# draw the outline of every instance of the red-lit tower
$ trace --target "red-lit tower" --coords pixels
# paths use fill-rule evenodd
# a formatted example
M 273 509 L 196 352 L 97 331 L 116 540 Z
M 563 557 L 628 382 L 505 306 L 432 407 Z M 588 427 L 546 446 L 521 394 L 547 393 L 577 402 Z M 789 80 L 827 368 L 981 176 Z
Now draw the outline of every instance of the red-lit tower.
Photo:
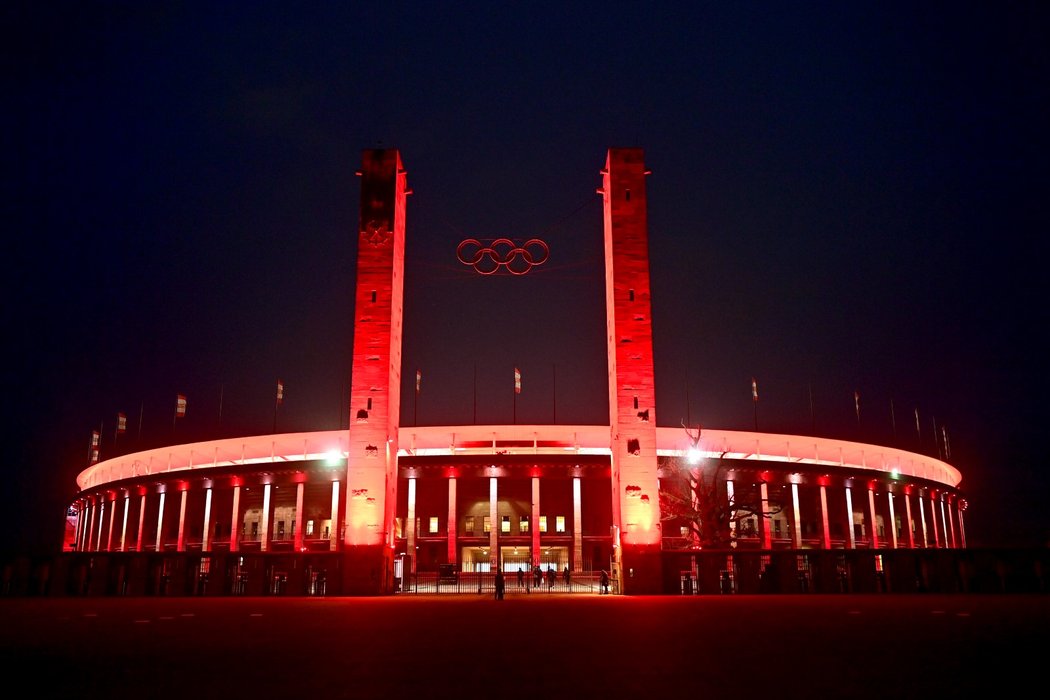
M 613 495 L 613 519 L 620 542 L 616 552 L 624 591 L 630 593 L 656 593 L 662 590 L 660 549 L 661 542 L 655 420 L 655 397 L 645 179 L 647 175 L 642 149 L 609 149 L 603 176 L 604 231 L 606 278 L 607 335 Z
M 390 592 L 392 585 L 393 521 L 396 502 L 405 232 L 406 176 L 398 150 L 365 150 L 361 170 L 361 193 L 357 261 L 349 439 L 346 481 L 347 486 L 343 542 L 347 558 L 345 582 L 350 592 L 365 594 Z

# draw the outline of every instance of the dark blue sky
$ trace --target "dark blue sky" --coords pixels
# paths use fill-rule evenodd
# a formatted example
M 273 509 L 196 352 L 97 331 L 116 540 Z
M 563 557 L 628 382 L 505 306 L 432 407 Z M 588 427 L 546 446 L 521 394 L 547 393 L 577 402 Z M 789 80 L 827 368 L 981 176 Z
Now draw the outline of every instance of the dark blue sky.
M 1046 289 L 1038 241 L 1047 232 L 1048 16 L 1042 3 L 479 3 L 15 3 L 4 4 L 3 208 L 6 234 L 3 507 L 3 546 L 57 549 L 63 511 L 86 459 L 90 430 L 103 426 L 103 457 L 138 446 L 272 430 L 274 380 L 286 383 L 280 430 L 333 429 L 348 422 L 342 398 L 348 385 L 360 158 L 363 148 L 399 147 L 409 176 L 404 355 L 403 424 L 471 423 L 476 366 L 478 423 L 511 422 L 511 367 L 522 367 L 525 385 L 516 407 L 518 422 L 603 423 L 607 418 L 599 171 L 609 147 L 643 147 L 647 161 L 658 424 L 751 429 L 750 377 L 758 378 L 762 430 L 817 433 L 935 452 L 933 422 L 945 427 L 968 500 L 971 545 L 1050 540 L 1042 402 Z M 526 278 L 476 277 L 454 259 L 459 240 L 502 237 L 547 239 L 551 260 Z M 188 396 L 188 415 L 171 434 L 176 393 Z M 129 415 L 129 432 L 112 444 L 117 411 Z M 423 392 L 414 407 L 410 378 L 422 368 Z M 922 444 L 916 440 L 913 409 L 921 411 Z M 861 392 L 861 422 L 854 415 L 853 390 Z

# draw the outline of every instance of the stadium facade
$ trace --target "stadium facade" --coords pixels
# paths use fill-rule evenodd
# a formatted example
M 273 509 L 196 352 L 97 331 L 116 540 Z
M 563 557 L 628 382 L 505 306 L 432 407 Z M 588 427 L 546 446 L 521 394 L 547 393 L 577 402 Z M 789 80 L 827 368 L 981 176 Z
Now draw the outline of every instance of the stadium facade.
M 399 425 L 407 175 L 397 150 L 366 150 L 362 162 L 349 430 L 251 436 L 169 446 L 99 461 L 78 475 L 64 560 L 52 569 L 75 592 L 304 593 L 379 595 L 418 589 L 425 583 L 482 590 L 497 569 L 511 574 L 556 571 L 563 590 L 587 589 L 605 570 L 612 590 L 627 593 L 786 590 L 875 590 L 941 588 L 944 553 L 967 548 L 960 471 L 940 459 L 891 447 L 799 435 L 657 426 L 647 228 L 646 167 L 641 149 L 609 149 L 601 177 L 604 223 L 609 409 L 608 425 L 491 425 L 403 427 Z M 757 502 L 746 517 L 732 518 L 726 547 L 704 546 L 687 524 L 661 508 L 666 495 L 687 482 L 691 469 L 708 469 L 724 508 Z M 947 568 L 958 578 L 957 556 Z

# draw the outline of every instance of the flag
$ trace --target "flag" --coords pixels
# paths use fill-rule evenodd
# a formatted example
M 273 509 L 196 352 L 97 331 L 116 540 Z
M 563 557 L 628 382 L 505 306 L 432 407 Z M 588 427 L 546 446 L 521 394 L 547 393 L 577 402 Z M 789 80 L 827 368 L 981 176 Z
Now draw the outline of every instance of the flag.
M 92 465 L 99 461 L 100 433 L 99 431 L 92 431 L 90 451 L 90 459 Z
M 186 399 L 185 395 L 177 394 L 176 410 L 175 415 L 177 417 L 184 417 L 186 413 Z
M 515 394 L 521 394 L 521 372 L 516 366 L 514 369 L 514 382 Z
M 420 392 L 421 386 L 421 370 L 417 369 L 416 374 L 416 381 L 415 390 L 417 394 Z
M 283 393 L 284 387 L 282 381 L 278 379 L 277 382 L 276 397 L 276 401 L 277 405 L 281 405 L 283 401 Z
M 855 390 L 854 395 L 856 416 L 859 422 L 859 392 Z
M 758 402 L 757 382 L 753 376 L 751 382 L 752 393 L 752 397 L 754 402 Z
M 122 434 L 126 432 L 126 415 L 122 412 L 118 412 L 117 419 L 117 426 L 116 430 L 118 434 Z

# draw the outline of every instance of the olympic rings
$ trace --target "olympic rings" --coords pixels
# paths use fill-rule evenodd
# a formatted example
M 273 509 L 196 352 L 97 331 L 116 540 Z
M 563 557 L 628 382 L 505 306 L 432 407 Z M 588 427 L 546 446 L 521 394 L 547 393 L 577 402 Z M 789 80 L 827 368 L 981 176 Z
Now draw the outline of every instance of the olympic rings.
M 514 275 L 524 275 L 534 267 L 543 264 L 549 258 L 549 248 L 544 241 L 534 238 L 519 246 L 510 239 L 502 238 L 493 240 L 490 245 L 483 245 L 481 241 L 472 238 L 462 241 L 457 248 L 457 257 L 461 263 L 474 267 L 475 271 L 483 275 L 492 275 L 502 268 Z

